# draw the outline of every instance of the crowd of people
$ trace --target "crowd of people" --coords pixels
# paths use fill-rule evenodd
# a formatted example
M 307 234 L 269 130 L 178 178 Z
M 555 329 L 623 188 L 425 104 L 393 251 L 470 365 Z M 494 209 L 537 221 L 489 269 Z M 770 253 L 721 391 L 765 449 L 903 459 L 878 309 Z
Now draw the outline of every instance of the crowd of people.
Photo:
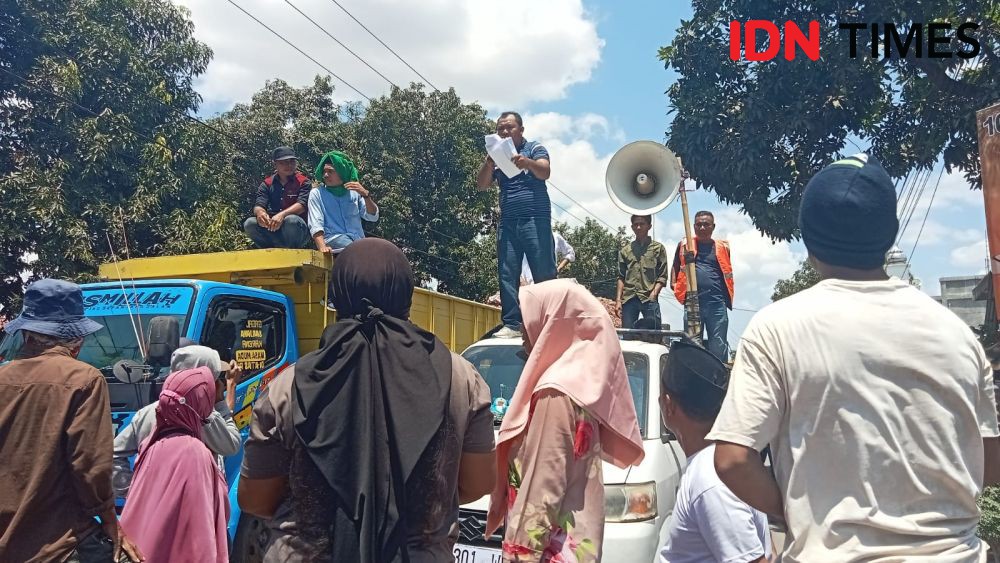
M 319 251 L 336 252 L 329 289 L 338 320 L 324 329 L 319 347 L 276 376 L 256 399 L 245 445 L 237 497 L 241 509 L 268 522 L 266 561 L 452 562 L 461 504 L 490 495 L 486 536 L 502 527 L 504 561 L 601 561 L 605 518 L 603 462 L 625 467 L 642 462 L 644 451 L 618 333 L 600 301 L 575 279 L 557 279 L 556 250 L 545 183 L 550 171 L 548 150 L 524 138 L 521 115 L 504 113 L 497 132 L 513 140 L 520 174 L 508 178 L 487 156 L 477 177 L 478 187 L 500 186 L 499 263 L 504 336 L 523 339 L 525 365 L 496 435 L 489 387 L 472 365 L 409 319 L 415 277 L 403 252 L 389 241 L 365 237 L 360 220 L 377 220 L 378 208 L 347 155 L 330 151 L 317 164 L 318 190 L 296 173 L 291 149 L 275 149 L 276 174 L 264 182 L 246 232 L 260 245 L 308 245 L 305 227 Z M 799 224 L 810 260 L 824 281 L 760 311 L 743 334 L 731 368 L 725 328 L 734 293 L 729 244 L 712 238 L 715 217 L 705 212 L 695 215 L 696 249 L 679 244 L 671 266 L 664 246 L 650 237 L 651 217 L 631 217 L 635 241 L 620 250 L 617 298 L 626 326 L 660 327 L 659 294 L 669 281 L 679 301 L 688 292 L 684 266 L 694 262 L 706 344 L 687 338 L 673 343 L 660 374 L 660 416 L 688 458 L 659 556 L 664 563 L 705 561 L 762 562 L 777 556 L 769 525 L 787 529 L 780 556 L 789 561 L 985 561 L 986 545 L 975 535 L 979 514 L 975 501 L 983 486 L 1000 482 L 1000 442 L 991 365 L 972 331 L 934 300 L 884 272 L 883 260 L 898 231 L 894 185 L 878 163 L 860 154 L 829 165 L 810 180 L 803 195 Z M 231 415 L 236 365 L 224 363 L 215 350 L 191 343 L 176 350 L 157 402 L 143 409 L 117 439 L 112 436 L 108 390 L 101 372 L 76 359 L 84 338 L 102 327 L 85 316 L 80 287 L 50 278 L 28 286 L 21 315 L 6 327 L 25 338 L 21 356 L 0 367 L 0 561 L 227 561 L 229 503 L 219 458 L 240 447 Z M 114 508 L 115 489 L 128 498 L 120 520 Z M 525 260 L 534 283 L 520 283 Z M 771 450 L 770 468 L 760 453 Z
M 560 233 L 552 229 L 551 206 L 546 181 L 551 173 L 550 154 L 543 144 L 525 138 L 523 117 L 516 112 L 503 112 L 497 120 L 497 135 L 511 140 L 517 153 L 511 161 L 520 172 L 508 177 L 487 154 L 477 174 L 476 185 L 481 192 L 499 186 L 500 222 L 498 226 L 498 276 L 502 326 L 493 336 L 500 338 L 520 337 L 522 322 L 519 304 L 519 287 L 555 278 L 576 260 L 576 251 Z M 281 146 L 273 150 L 274 172 L 259 183 L 252 216 L 244 222 L 244 229 L 256 248 L 312 248 L 325 253 L 339 253 L 350 244 L 365 237 L 363 221 L 377 222 L 380 211 L 369 190 L 359 182 L 359 171 L 349 156 L 336 150 L 323 154 L 315 168 L 313 182 L 298 169 L 298 159 L 291 147 Z M 672 264 L 668 262 L 665 246 L 651 237 L 652 216 L 636 215 L 630 219 L 635 240 L 617 251 L 618 274 L 615 305 L 623 328 L 659 328 L 663 325 L 658 295 L 669 283 L 679 302 L 684 305 L 688 287 L 685 266 L 688 261 L 695 261 L 702 325 L 707 349 L 727 363 L 730 358 L 727 309 L 733 308 L 734 283 L 729 243 L 711 238 L 715 228 L 713 214 L 702 210 L 694 216 L 695 248 L 689 250 L 683 241 L 677 245 Z

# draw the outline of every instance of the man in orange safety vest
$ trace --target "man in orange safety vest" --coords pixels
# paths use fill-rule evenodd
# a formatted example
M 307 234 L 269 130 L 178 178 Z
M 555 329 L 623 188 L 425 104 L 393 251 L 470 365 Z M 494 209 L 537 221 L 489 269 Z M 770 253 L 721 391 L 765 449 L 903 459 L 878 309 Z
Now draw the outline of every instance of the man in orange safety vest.
M 688 260 L 695 260 L 698 295 L 705 347 L 724 362 L 730 362 L 730 348 L 728 342 L 728 310 L 733 308 L 734 285 L 730 247 L 726 240 L 714 240 L 712 236 L 715 226 L 713 213 L 706 211 L 698 211 L 694 217 L 695 248 L 687 250 L 685 242 L 678 243 L 674 258 L 671 279 L 674 293 L 679 302 L 684 304 L 688 287 L 685 266 Z

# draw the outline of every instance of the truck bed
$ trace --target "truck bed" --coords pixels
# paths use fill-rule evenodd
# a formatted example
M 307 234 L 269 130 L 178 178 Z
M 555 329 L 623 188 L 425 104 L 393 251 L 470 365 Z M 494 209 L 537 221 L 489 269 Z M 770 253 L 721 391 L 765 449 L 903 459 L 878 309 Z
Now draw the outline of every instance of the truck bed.
M 275 249 L 253 250 L 141 258 L 103 264 L 99 269 L 99 275 L 107 280 L 130 279 L 166 279 L 187 278 L 256 287 L 281 293 L 291 298 L 294 303 L 300 355 L 317 349 L 320 335 L 327 324 L 335 321 L 335 312 L 326 308 L 326 290 L 334 258 L 313 250 Z M 451 350 L 459 353 L 500 322 L 499 308 L 420 288 L 414 290 L 411 321 L 441 338 Z

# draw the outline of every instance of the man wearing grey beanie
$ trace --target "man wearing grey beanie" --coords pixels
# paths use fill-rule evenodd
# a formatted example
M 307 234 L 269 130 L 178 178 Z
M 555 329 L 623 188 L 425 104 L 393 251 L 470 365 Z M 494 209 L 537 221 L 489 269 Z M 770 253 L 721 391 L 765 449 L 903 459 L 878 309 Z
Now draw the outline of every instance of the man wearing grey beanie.
M 811 263 L 823 280 L 815 286 L 770 305 L 756 315 L 742 335 L 724 404 L 708 439 L 717 442 L 715 464 L 720 478 L 741 500 L 787 523 L 783 561 L 985 561 L 987 545 L 975 535 L 980 515 L 975 501 L 983 486 L 1000 482 L 1000 444 L 991 367 L 975 335 L 958 317 L 915 288 L 884 273 L 884 259 L 897 234 L 896 193 L 890 177 L 876 161 L 863 154 L 834 162 L 811 179 L 803 194 L 798 223 Z M 757 452 L 771 444 L 774 477 L 764 467 Z

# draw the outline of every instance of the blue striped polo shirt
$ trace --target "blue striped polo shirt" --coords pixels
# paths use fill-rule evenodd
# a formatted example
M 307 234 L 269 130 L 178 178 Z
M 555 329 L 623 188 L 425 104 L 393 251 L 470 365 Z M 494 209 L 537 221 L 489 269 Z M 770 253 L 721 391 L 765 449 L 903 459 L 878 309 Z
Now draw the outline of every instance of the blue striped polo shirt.
M 545 181 L 537 178 L 528 170 L 522 170 L 520 174 L 509 179 L 498 167 L 494 172 L 494 177 L 500 186 L 500 204 L 501 220 L 526 218 L 545 217 L 551 217 L 551 205 Z M 540 143 L 533 141 L 525 141 L 519 150 L 520 154 L 533 160 L 542 159 L 550 160 L 548 150 Z

